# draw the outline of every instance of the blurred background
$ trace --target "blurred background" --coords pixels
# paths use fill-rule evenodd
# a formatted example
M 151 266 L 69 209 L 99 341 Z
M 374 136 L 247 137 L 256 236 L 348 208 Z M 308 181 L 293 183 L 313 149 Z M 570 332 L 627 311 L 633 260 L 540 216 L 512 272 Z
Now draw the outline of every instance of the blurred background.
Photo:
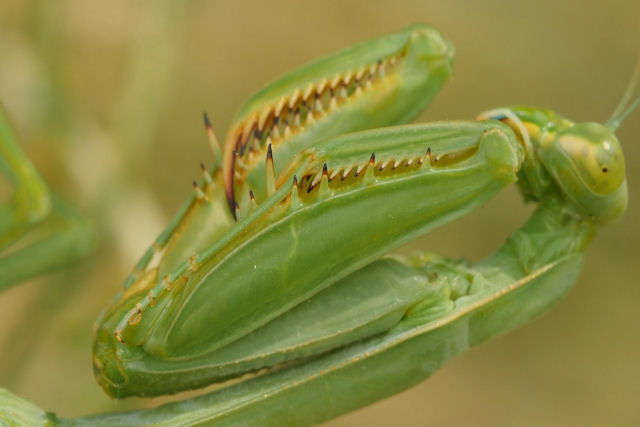
M 191 191 L 190 180 L 199 177 L 199 162 L 212 163 L 202 124 L 202 111 L 207 110 L 219 137 L 223 137 L 235 111 L 257 89 L 279 75 L 330 52 L 420 21 L 434 24 L 456 47 L 455 76 L 418 121 L 473 118 L 485 109 L 512 104 L 528 104 L 550 108 L 576 121 L 605 121 L 617 105 L 640 54 L 640 1 L 572 2 L 549 0 L 526 2 L 487 0 L 481 2 L 433 1 L 282 1 L 264 2 L 81 0 L 3 0 L 0 4 L 0 97 L 20 134 L 23 147 L 52 188 L 93 218 L 101 237 L 99 249 L 83 263 L 10 289 L 0 295 L 0 385 L 35 402 L 38 406 L 66 417 L 155 405 L 166 400 L 133 399 L 113 403 L 96 384 L 91 370 L 91 328 L 98 314 L 119 288 L 131 267 Z M 640 110 L 633 113 L 617 132 L 626 154 L 630 203 L 625 217 L 601 230 L 588 251 L 582 276 L 570 294 L 550 312 L 526 326 L 456 357 L 420 386 L 330 422 L 329 426 L 372 425 L 422 425 L 559 426 L 640 425 L 640 230 L 638 226 L 640 191 Z M 511 188 L 478 211 L 401 250 L 404 253 L 420 248 L 477 261 L 499 245 L 532 211 Z M 9 187 L 0 185 L 1 200 L 7 200 Z

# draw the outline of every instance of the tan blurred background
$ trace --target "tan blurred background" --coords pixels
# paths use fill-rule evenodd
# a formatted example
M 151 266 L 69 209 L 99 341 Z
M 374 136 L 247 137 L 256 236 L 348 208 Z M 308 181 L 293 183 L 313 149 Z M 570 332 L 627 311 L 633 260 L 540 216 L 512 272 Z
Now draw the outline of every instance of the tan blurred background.
M 159 404 L 155 400 L 110 401 L 93 380 L 90 358 L 90 335 L 93 321 L 141 254 L 190 192 L 190 180 L 199 175 L 198 162 L 211 162 L 201 120 L 202 110 L 208 110 L 218 134 L 223 135 L 235 111 L 249 95 L 273 78 L 319 56 L 418 21 L 432 23 L 456 44 L 455 76 L 419 121 L 472 118 L 484 109 L 517 103 L 548 107 L 576 120 L 606 121 L 621 96 L 640 53 L 640 3 L 636 0 L 567 2 L 552 0 L 529 2 L 503 1 L 388 1 L 260 2 L 84 0 L 2 0 L 0 7 L 0 96 L 23 139 L 23 146 L 52 187 L 93 217 L 102 237 L 98 252 L 80 265 L 19 286 L 0 295 L 0 385 L 30 399 L 45 409 L 67 417 Z M 626 217 L 602 230 L 589 249 L 583 274 L 572 292 L 554 310 L 521 329 L 482 345 L 451 361 L 430 379 L 407 392 L 333 421 L 327 425 L 548 426 L 640 425 L 640 231 L 638 227 L 640 191 L 640 111 L 636 111 L 618 131 L 627 159 L 630 202 Z M 476 213 L 442 229 L 403 250 L 432 249 L 449 256 L 467 256 L 476 261 L 500 244 L 530 213 L 512 188 Z

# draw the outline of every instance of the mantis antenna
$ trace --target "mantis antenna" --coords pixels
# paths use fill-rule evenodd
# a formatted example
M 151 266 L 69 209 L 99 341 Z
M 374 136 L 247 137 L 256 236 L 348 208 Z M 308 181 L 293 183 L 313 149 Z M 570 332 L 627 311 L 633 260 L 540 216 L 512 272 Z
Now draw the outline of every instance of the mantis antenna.
M 633 95 L 637 85 L 638 79 L 640 75 L 640 58 L 636 65 L 635 70 L 625 91 L 618 105 L 605 125 L 609 129 L 613 132 L 617 129 L 624 120 L 640 103 L 640 95 L 632 102 L 630 104 L 630 100 Z

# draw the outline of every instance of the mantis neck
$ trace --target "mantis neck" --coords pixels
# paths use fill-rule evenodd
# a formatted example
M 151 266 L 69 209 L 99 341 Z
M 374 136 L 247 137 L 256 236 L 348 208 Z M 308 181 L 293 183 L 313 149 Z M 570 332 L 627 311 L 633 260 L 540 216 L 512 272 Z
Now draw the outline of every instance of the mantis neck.
M 476 297 L 481 298 L 487 291 L 496 293 L 494 303 L 488 303 L 469 320 L 468 342 L 470 347 L 515 328 L 546 311 L 566 294 L 578 278 L 581 268 L 583 252 L 594 235 L 595 223 L 588 219 L 578 217 L 557 197 L 551 197 L 543 202 L 526 223 L 509 237 L 503 246 L 472 269 L 475 273 L 472 289 L 476 288 Z

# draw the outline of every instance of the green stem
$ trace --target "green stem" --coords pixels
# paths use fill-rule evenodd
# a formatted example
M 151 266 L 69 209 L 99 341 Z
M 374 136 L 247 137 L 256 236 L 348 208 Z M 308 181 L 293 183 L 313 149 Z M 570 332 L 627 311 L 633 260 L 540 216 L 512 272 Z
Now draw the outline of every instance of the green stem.
M 15 191 L 8 205 L 0 207 L 0 251 L 4 248 L 27 230 L 32 225 L 46 217 L 50 211 L 51 203 L 47 186 L 31 162 L 20 148 L 16 134 L 2 105 L 0 105 L 0 156 L 3 160 L 0 164 L 0 169 L 14 185 Z

